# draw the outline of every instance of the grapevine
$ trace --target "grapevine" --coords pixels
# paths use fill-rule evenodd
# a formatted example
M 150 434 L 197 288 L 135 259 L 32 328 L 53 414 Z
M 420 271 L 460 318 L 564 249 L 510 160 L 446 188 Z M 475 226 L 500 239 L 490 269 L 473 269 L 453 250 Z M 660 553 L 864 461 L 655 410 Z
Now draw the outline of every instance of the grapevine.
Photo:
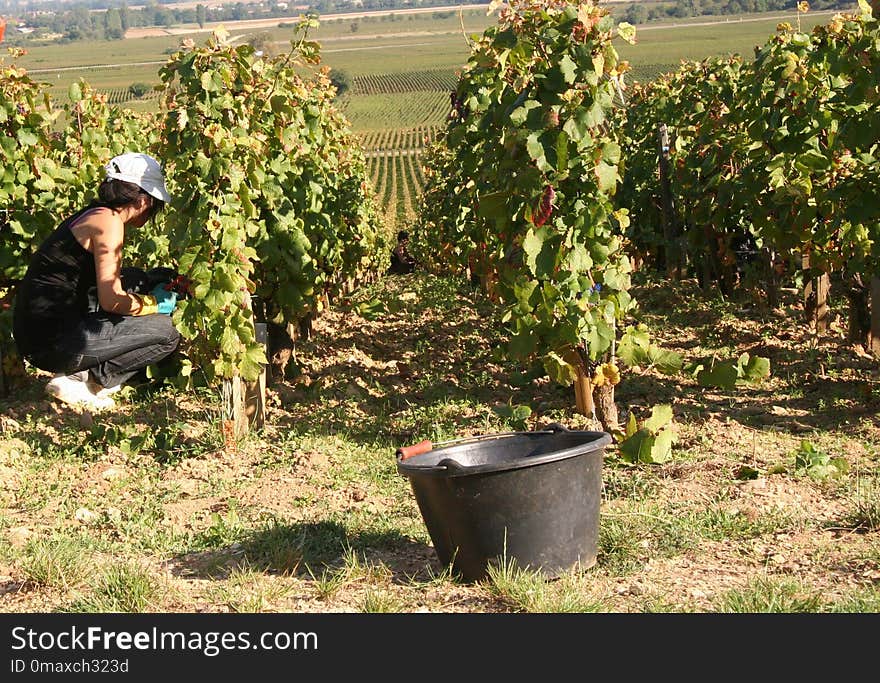
M 636 306 L 629 292 L 631 266 L 623 232 L 628 224 L 627 212 L 612 206 L 622 162 L 621 148 L 610 115 L 625 65 L 619 62 L 612 40 L 617 33 L 632 39 L 629 27 L 616 28 L 607 12 L 589 2 L 577 5 L 555 0 L 548 2 L 522 0 L 511 3 L 500 12 L 499 22 L 476 41 L 457 87 L 450 97 L 451 111 L 443 139 L 426 154 L 426 187 L 414 248 L 436 270 L 470 271 L 500 305 L 502 323 L 511 331 L 510 354 L 517 358 L 539 357 L 551 378 L 567 384 L 586 374 L 612 350 L 620 321 Z
M 362 151 L 356 145 L 346 121 L 333 105 L 333 91 L 326 68 L 304 78 L 299 70 L 318 61 L 316 45 L 305 40 L 308 23 L 302 26 L 302 37 L 285 57 L 263 58 L 249 45 L 233 47 L 219 30 L 202 47 L 184 46 L 159 73 L 165 86 L 162 158 L 166 160 L 174 202 L 166 224 L 180 253 L 179 270 L 191 280 L 193 297 L 183 303 L 175 314 L 175 323 L 191 344 L 191 356 L 212 377 L 255 379 L 267 358 L 255 337 L 249 298 L 255 294 L 263 298 L 270 321 L 290 324 L 321 310 L 327 297 L 337 294 L 347 278 L 362 279 L 386 265 L 388 238 L 378 221 Z

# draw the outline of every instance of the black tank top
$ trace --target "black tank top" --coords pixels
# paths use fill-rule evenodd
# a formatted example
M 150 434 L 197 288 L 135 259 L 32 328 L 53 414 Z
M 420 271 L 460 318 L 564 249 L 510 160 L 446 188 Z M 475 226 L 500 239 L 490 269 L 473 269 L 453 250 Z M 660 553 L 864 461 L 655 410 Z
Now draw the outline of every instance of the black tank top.
M 93 255 L 77 241 L 70 228 L 82 216 L 97 207 L 91 206 L 81 210 L 63 222 L 41 245 L 31 259 L 28 269 L 16 292 L 13 316 L 13 333 L 19 352 L 24 356 L 51 349 L 61 335 L 94 309 L 94 294 L 90 295 L 96 285 L 96 274 Z

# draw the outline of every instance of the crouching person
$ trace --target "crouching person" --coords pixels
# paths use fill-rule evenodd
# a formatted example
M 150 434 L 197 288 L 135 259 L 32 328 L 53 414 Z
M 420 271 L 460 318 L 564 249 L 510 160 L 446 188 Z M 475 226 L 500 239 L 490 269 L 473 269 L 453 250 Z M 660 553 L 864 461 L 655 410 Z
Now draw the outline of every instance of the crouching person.
M 112 394 L 139 371 L 172 355 L 181 340 L 169 317 L 176 307 L 177 295 L 160 285 L 147 295 L 125 290 L 121 276 L 125 229 L 140 229 L 170 201 L 160 163 L 146 154 L 126 153 L 109 161 L 96 201 L 67 218 L 38 248 L 16 293 L 13 317 L 13 335 L 20 354 L 34 367 L 57 374 L 45 387 L 50 396 L 63 402 L 99 410 L 115 406 Z

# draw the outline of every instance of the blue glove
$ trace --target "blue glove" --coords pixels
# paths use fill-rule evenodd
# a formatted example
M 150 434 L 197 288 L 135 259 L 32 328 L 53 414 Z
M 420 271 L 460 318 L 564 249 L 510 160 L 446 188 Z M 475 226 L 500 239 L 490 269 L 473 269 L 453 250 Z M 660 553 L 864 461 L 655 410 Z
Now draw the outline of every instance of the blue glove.
M 167 315 L 171 315 L 176 308 L 177 300 L 177 292 L 165 290 L 165 284 L 159 284 L 152 290 L 151 294 L 155 297 L 158 308 L 158 313 Z

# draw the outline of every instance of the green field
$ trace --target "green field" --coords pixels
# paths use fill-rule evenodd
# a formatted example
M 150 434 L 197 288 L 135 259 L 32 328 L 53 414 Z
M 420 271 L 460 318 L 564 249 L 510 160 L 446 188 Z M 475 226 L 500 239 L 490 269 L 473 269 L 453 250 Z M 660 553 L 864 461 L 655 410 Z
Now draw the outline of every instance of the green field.
M 392 98 L 390 93 L 367 95 L 344 96 L 341 100 L 341 104 L 354 130 L 358 132 L 367 132 L 373 130 L 407 128 L 420 125 L 442 125 L 448 113 L 450 100 L 448 91 L 411 91 Z
M 336 20 L 324 23 L 313 37 L 321 44 L 324 63 L 351 76 L 376 75 L 445 69 L 452 73 L 464 64 L 469 54 L 467 35 L 478 34 L 494 20 L 477 11 L 437 19 L 429 14 L 394 21 Z M 198 41 L 205 40 L 205 32 L 115 41 L 87 42 L 33 46 L 17 63 L 31 72 L 35 78 L 50 83 L 52 95 L 62 97 L 73 80 L 83 78 L 101 91 L 128 86 L 136 82 L 159 84 L 158 69 L 186 35 Z M 734 19 L 711 26 L 687 25 L 695 20 L 674 25 L 648 25 L 639 27 L 636 46 L 619 41 L 618 48 L 623 58 L 629 60 L 640 78 L 648 78 L 659 71 L 673 69 L 683 59 L 701 59 L 712 55 L 739 53 L 748 56 L 774 32 L 778 18 L 757 21 L 738 21 Z M 293 35 L 292 27 L 241 31 L 233 28 L 230 32 L 235 40 L 249 40 L 262 33 L 269 33 L 277 49 L 283 52 Z M 827 20 L 827 13 L 803 17 L 802 26 L 806 29 Z M 360 25 L 356 32 L 350 31 L 353 23 Z M 797 15 L 791 12 L 789 20 L 794 23 Z
M 449 93 L 456 80 L 456 72 L 468 61 L 470 36 L 478 35 L 496 20 L 481 10 L 468 10 L 461 14 L 448 10 L 418 15 L 391 15 L 387 18 L 338 19 L 323 22 L 312 38 L 320 43 L 324 64 L 348 74 L 352 87 L 338 101 L 355 131 L 365 142 L 368 136 L 417 128 L 432 131 L 432 137 L 443 127 L 448 113 Z M 207 32 L 194 32 L 116 41 L 86 42 L 35 46 L 17 63 L 29 70 L 34 78 L 50 84 L 50 95 L 64 101 L 69 84 L 80 77 L 109 97 L 109 101 L 142 111 L 156 110 L 158 98 L 125 99 L 125 93 L 132 83 L 160 84 L 159 69 L 186 36 L 200 42 L 206 39 Z M 716 55 L 738 53 L 747 58 L 773 34 L 784 13 L 772 13 L 763 18 L 752 14 L 730 19 L 698 17 L 669 24 L 647 24 L 638 28 L 636 45 L 618 41 L 618 52 L 633 65 L 628 82 L 649 80 L 661 73 L 675 70 L 682 60 L 697 60 Z M 383 209 L 397 222 L 412 217 L 422 185 L 415 181 L 416 171 L 404 170 L 389 159 L 370 160 L 378 191 L 390 204 Z M 243 30 L 228 25 L 232 41 L 262 41 L 279 53 L 287 50 L 295 32 L 291 26 Z M 831 17 L 828 12 L 802 16 L 801 26 L 805 31 Z M 795 26 L 798 14 L 787 13 L 787 20 Z M 397 183 L 383 174 L 396 174 Z
M 637 41 L 634 46 L 622 42 L 618 44 L 618 50 L 622 58 L 630 61 L 634 68 L 645 66 L 655 66 L 658 72 L 676 69 L 681 60 L 700 60 L 714 55 L 739 54 L 748 59 L 754 57 L 754 47 L 763 45 L 774 32 L 780 20 L 744 21 L 732 20 L 711 26 L 693 26 L 681 25 L 665 27 L 644 27 L 637 31 Z M 831 14 L 802 17 L 801 24 L 802 30 L 810 30 L 814 25 L 826 23 Z M 788 21 L 794 25 L 796 21 L 796 13 L 792 13 Z

